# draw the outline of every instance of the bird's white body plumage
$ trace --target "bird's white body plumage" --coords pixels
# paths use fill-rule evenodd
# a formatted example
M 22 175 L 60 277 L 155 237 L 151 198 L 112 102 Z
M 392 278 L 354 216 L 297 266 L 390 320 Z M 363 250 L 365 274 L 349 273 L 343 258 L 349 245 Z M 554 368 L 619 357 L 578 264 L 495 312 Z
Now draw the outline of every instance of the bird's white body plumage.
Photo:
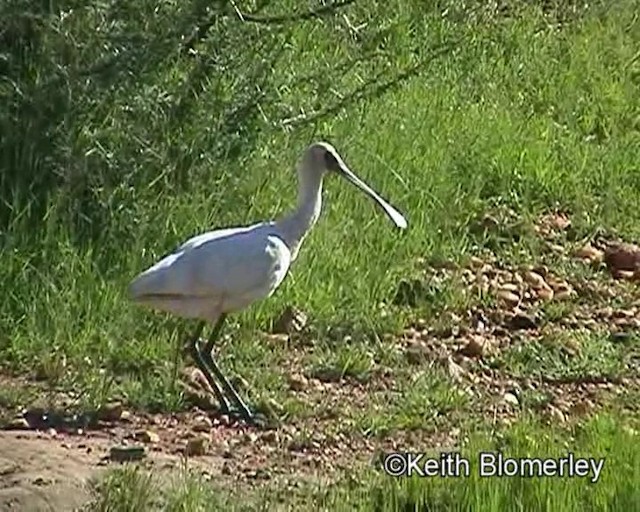
M 254 302 L 271 296 L 285 278 L 291 262 L 291 252 L 275 222 L 264 222 L 245 227 L 220 229 L 193 237 L 181 245 L 176 251 L 162 259 L 137 277 L 131 284 L 129 290 L 133 299 L 150 307 L 187 318 L 197 318 L 213 322 L 222 313 L 228 313 L 243 309 Z

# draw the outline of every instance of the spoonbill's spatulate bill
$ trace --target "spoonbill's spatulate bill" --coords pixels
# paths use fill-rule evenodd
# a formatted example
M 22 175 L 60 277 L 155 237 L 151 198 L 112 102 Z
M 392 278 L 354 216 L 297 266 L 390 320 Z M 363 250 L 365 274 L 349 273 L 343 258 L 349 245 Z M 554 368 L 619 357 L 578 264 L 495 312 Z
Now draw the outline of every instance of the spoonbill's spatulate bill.
M 129 286 L 129 293 L 132 300 L 152 308 L 201 321 L 189 344 L 191 355 L 215 393 L 222 412 L 231 413 L 230 398 L 245 421 L 253 422 L 254 415 L 222 373 L 212 356 L 213 346 L 219 335 L 227 314 L 244 309 L 254 302 L 271 296 L 283 281 L 291 264 L 296 258 L 302 241 L 318 219 L 321 208 L 323 178 L 327 172 L 334 172 L 343 177 L 373 199 L 399 228 L 406 229 L 407 223 L 404 217 L 351 171 L 331 145 L 323 141 L 308 146 L 298 166 L 298 204 L 295 210 L 281 219 L 248 226 L 216 230 L 189 239 L 176 250 L 136 277 Z M 200 336 L 207 322 L 215 325 L 207 342 L 201 347 Z

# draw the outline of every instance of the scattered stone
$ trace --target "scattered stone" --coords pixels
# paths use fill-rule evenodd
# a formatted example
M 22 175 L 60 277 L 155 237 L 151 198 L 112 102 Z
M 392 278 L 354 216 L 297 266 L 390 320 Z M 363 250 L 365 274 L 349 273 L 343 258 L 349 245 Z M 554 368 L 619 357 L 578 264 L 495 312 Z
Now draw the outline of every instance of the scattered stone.
M 458 351 L 463 355 L 470 357 L 482 357 L 488 353 L 492 347 L 487 338 L 481 336 L 475 335 L 471 335 L 464 346 Z
M 146 450 L 144 446 L 115 446 L 110 449 L 109 455 L 109 459 L 113 461 L 120 462 L 128 462 L 140 460 L 146 457 Z
M 274 430 L 270 430 L 266 432 L 265 432 L 261 435 L 261 439 L 267 443 L 274 443 L 278 441 L 278 433 Z
M 135 438 L 145 443 L 150 443 L 154 444 L 159 443 L 160 439 L 159 435 L 155 432 L 150 430 L 141 430 L 135 433 Z
M 550 251 L 555 253 L 558 254 L 564 254 L 565 252 L 565 247 L 561 245 L 551 243 L 547 245 L 547 246 Z
M 519 292 L 519 287 L 514 283 L 504 283 L 499 287 L 499 291 L 503 291 L 510 292 L 516 294 Z
M 273 398 L 268 398 L 264 403 L 271 416 L 272 415 L 280 415 L 284 413 L 284 408 L 282 404 L 281 404 Z
M 624 280 L 631 281 L 635 280 L 637 271 L 625 270 L 617 270 L 615 269 L 611 271 L 614 277 L 614 278 Z
M 571 286 L 565 283 L 559 285 L 557 289 L 555 289 L 553 295 L 556 300 L 566 300 L 573 297 L 575 294 L 575 292 Z
M 251 444 L 255 444 L 258 440 L 258 436 L 259 435 L 254 432 L 246 432 L 242 438 L 245 443 Z
M 209 432 L 213 425 L 212 421 L 208 416 L 204 415 L 199 415 L 194 419 L 193 430 L 197 432 Z
M 503 401 L 508 404 L 515 407 L 519 406 L 519 401 L 517 397 L 512 393 L 506 392 L 503 396 Z
M 504 289 L 500 289 L 497 293 L 497 297 L 507 305 L 510 307 L 514 307 L 518 305 L 520 301 L 520 297 L 514 293 L 508 290 Z
M 188 456 L 201 456 L 206 454 L 209 448 L 210 440 L 208 436 L 200 436 L 193 438 L 189 439 L 185 448 L 185 454 Z
M 411 343 L 405 351 L 405 356 L 408 362 L 413 365 L 418 365 L 424 362 L 427 358 L 429 351 L 427 347 L 422 343 Z
M 290 388 L 294 391 L 301 391 L 308 387 L 308 379 L 304 375 L 298 374 L 294 374 L 289 376 L 289 384 Z
M 583 400 L 585 401 L 580 401 L 573 404 L 570 411 L 574 414 L 581 416 L 588 414 L 593 407 L 593 403 L 589 400 Z
M 476 256 L 471 256 L 469 263 L 469 266 L 473 269 L 479 269 L 483 267 L 485 263 L 482 259 Z
M 563 231 L 567 229 L 571 226 L 571 220 L 564 214 L 557 213 L 549 215 L 549 224 L 554 228 Z
M 52 483 L 51 481 L 46 479 L 42 477 L 37 477 L 31 482 L 36 486 L 43 486 L 48 485 Z
M 525 273 L 525 281 L 535 289 L 546 287 L 547 285 L 544 278 L 538 273 L 531 271 Z
M 342 372 L 336 368 L 327 366 L 325 367 L 321 367 L 312 372 L 312 377 L 322 382 L 339 382 L 342 378 Z
M 273 342 L 280 344 L 283 344 L 289 341 L 290 337 L 290 335 L 285 333 L 271 333 L 267 335 L 267 338 Z
M 551 301 L 554 297 L 554 292 L 552 288 L 548 287 L 544 287 L 537 290 L 536 291 L 537 296 L 541 299 L 547 301 Z
M 526 330 L 531 329 L 535 329 L 538 327 L 538 323 L 536 317 L 521 311 L 519 311 L 510 318 L 509 323 L 509 327 L 513 330 L 518 330 L 522 329 Z
M 640 268 L 640 247 L 634 244 L 625 243 L 611 244 L 605 251 L 604 257 L 604 261 L 611 272 L 622 271 L 628 271 L 633 272 Z
M 577 258 L 585 260 L 596 263 L 602 262 L 604 259 L 604 252 L 590 245 L 586 245 L 576 250 L 574 254 Z
M 447 372 L 451 379 L 457 382 L 461 381 L 466 372 L 461 366 L 454 362 L 452 358 L 448 357 L 446 361 L 446 366 Z
M 105 405 L 98 411 L 98 415 L 101 420 L 108 421 L 117 421 L 121 419 L 123 414 L 124 410 L 123 406 L 121 402 L 114 402 Z
M 544 278 L 546 280 L 547 278 L 550 274 L 549 268 L 545 265 L 538 265 L 531 269 L 531 271 L 538 274 Z
M 301 332 L 307 324 L 308 317 L 304 312 L 292 306 L 288 306 L 276 321 L 273 326 L 272 333 L 277 334 L 286 334 L 290 335 L 296 333 Z
M 9 421 L 4 429 L 11 430 L 29 430 L 31 427 L 28 421 L 23 417 L 18 417 Z
M 548 409 L 548 413 L 550 420 L 561 423 L 563 423 L 567 420 L 565 415 L 559 408 L 549 404 Z

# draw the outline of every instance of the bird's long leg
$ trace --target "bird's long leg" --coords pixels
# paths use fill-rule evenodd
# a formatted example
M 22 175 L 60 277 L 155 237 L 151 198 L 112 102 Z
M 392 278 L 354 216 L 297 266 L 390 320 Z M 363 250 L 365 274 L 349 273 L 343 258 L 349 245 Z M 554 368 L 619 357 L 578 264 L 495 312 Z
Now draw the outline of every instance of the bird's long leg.
M 248 407 L 230 383 L 223 374 L 221 370 L 214 360 L 212 355 L 213 345 L 218 338 L 227 315 L 223 313 L 218 319 L 208 340 L 201 353 L 202 358 L 209 366 L 229 396 L 233 399 L 245 421 L 253 423 L 254 417 Z
M 213 390 L 219 403 L 220 409 L 222 413 L 227 414 L 230 412 L 230 408 L 228 400 L 224 395 L 218 383 L 214 379 L 209 368 L 202 356 L 198 346 L 199 339 L 205 325 L 205 322 L 200 322 L 196 331 L 189 341 L 189 347 L 191 355 L 198 367 Z

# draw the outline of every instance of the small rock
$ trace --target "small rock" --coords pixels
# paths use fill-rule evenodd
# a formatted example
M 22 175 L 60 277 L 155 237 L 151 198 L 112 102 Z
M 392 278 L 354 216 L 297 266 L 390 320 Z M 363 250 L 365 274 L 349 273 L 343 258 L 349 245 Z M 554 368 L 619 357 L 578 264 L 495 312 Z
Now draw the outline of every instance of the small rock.
M 280 415 L 284 413 L 284 407 L 277 401 L 273 398 L 272 399 L 271 397 L 266 399 L 264 403 L 265 405 L 271 413 L 279 414 Z
M 564 254 L 565 250 L 565 249 L 562 245 L 550 243 L 549 245 L 548 243 L 548 249 L 552 252 L 556 253 L 557 254 Z
M 482 259 L 476 256 L 471 256 L 469 263 L 469 266 L 473 269 L 479 269 L 483 267 L 485 263 Z
M 42 486 L 47 485 L 51 482 L 42 477 L 37 477 L 32 481 L 33 485 L 38 486 Z
M 447 372 L 451 379 L 459 383 L 466 372 L 461 366 L 454 362 L 452 358 L 448 356 L 446 363 L 447 367 Z
M 308 387 L 308 379 L 304 375 L 298 374 L 294 374 L 288 377 L 290 389 L 294 391 L 301 391 Z
M 290 335 L 285 333 L 271 333 L 267 335 L 268 339 L 276 343 L 283 344 L 289 341 L 290 337 Z
M 619 271 L 628 271 L 632 272 L 639 268 L 640 268 L 640 247 L 634 244 L 622 243 L 617 244 L 613 244 L 606 249 L 604 256 L 604 260 L 607 266 L 612 272 Z
M 532 315 L 527 314 L 523 312 L 518 312 L 510 318 L 509 325 L 512 330 L 529 329 L 533 329 L 537 328 L 537 319 Z
M 292 334 L 297 333 L 303 330 L 307 323 L 308 317 L 304 312 L 292 306 L 288 306 L 276 321 L 273 326 L 272 332 L 275 334 Z
M 544 278 L 545 279 L 548 277 L 550 272 L 548 267 L 545 265 L 538 265 L 531 269 L 531 271 L 538 274 Z
M 8 430 L 28 430 L 31 428 L 29 422 L 23 417 L 17 417 L 8 422 L 5 428 Z
M 621 270 L 613 269 L 612 272 L 613 276 L 617 279 L 632 281 L 634 280 L 636 275 L 636 271 L 626 270 Z
M 98 414 L 100 418 L 105 421 L 117 421 L 121 419 L 124 410 L 123 406 L 121 402 L 112 402 L 114 403 L 107 404 L 100 409 Z
M 213 424 L 212 420 L 208 416 L 202 415 L 198 415 L 194 420 L 193 430 L 197 432 L 208 432 L 212 429 Z
M 538 289 L 548 286 L 544 279 L 541 275 L 537 273 L 532 271 L 528 271 L 525 275 L 525 279 L 534 289 Z
M 557 213 L 553 214 L 549 217 L 549 222 L 552 227 L 559 230 L 564 230 L 568 229 L 571 225 L 571 220 L 567 216 L 562 214 Z
M 481 357 L 487 353 L 489 348 L 489 344 L 487 339 L 481 336 L 476 336 L 474 335 L 469 338 L 464 347 L 460 351 L 461 354 L 470 357 Z
M 497 297 L 503 302 L 510 307 L 514 307 L 518 305 L 520 301 L 519 296 L 512 292 L 504 289 L 500 289 L 497 293 Z
M 239 375 L 236 375 L 231 378 L 231 382 L 234 387 L 237 390 L 245 390 L 250 388 L 249 384 L 247 380 L 243 377 Z
M 254 432 L 248 432 L 244 434 L 243 439 L 244 442 L 250 444 L 255 444 L 258 439 L 258 435 Z
M 200 436 L 188 440 L 187 444 L 185 448 L 185 454 L 188 456 L 201 456 L 206 454 L 209 448 L 210 443 L 210 439 L 204 436 Z
M 428 350 L 426 346 L 420 343 L 414 343 L 407 347 L 405 352 L 405 356 L 408 362 L 413 365 L 418 365 L 422 363 L 427 359 L 428 355 Z
M 554 292 L 554 298 L 557 300 L 566 300 L 572 298 L 575 294 L 573 288 L 569 285 L 565 283 L 565 284 L 558 287 Z
M 509 392 L 505 393 L 503 397 L 503 401 L 508 404 L 514 406 L 519 406 L 519 401 L 517 397 L 513 394 Z
M 575 251 L 574 255 L 578 258 L 592 262 L 599 262 L 603 261 L 604 257 L 604 252 L 590 245 L 586 245 Z
M 157 433 L 150 430 L 142 430 L 135 433 L 135 438 L 145 443 L 152 443 L 154 444 L 159 442 L 160 438 Z
M 270 430 L 265 432 L 261 435 L 261 439 L 266 442 L 269 443 L 273 443 L 277 442 L 278 438 L 278 433 L 274 430 Z
M 572 406 L 571 411 L 573 413 L 581 416 L 586 414 L 593 408 L 593 403 L 589 400 L 585 400 L 583 401 L 577 402 Z
M 539 298 L 543 300 L 548 301 L 552 300 L 554 296 L 554 292 L 553 289 L 547 286 L 536 290 L 536 294 Z
M 321 382 L 337 382 L 341 381 L 342 377 L 342 372 L 338 369 L 334 367 L 327 366 L 325 367 L 321 367 L 313 371 L 313 377 Z
M 500 291 L 510 292 L 516 294 L 520 291 L 519 290 L 518 286 L 514 283 L 502 283 L 504 284 L 500 285 L 499 290 Z
M 558 408 L 552 405 L 548 405 L 548 412 L 549 416 L 552 421 L 556 421 L 560 423 L 564 423 L 566 421 L 566 417 L 564 413 Z
M 127 462 L 140 460 L 146 457 L 146 450 L 144 446 L 115 446 L 110 449 L 109 457 L 112 461 L 121 462 Z

